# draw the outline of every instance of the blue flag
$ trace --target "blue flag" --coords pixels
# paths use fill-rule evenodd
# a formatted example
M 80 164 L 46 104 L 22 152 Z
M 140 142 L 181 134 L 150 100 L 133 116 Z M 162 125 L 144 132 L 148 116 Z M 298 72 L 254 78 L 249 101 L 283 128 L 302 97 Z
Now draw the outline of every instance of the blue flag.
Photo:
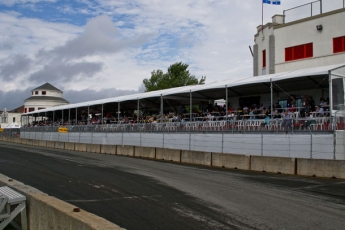
M 275 5 L 280 5 L 281 3 L 281 1 L 279 0 L 263 0 L 263 3 Z

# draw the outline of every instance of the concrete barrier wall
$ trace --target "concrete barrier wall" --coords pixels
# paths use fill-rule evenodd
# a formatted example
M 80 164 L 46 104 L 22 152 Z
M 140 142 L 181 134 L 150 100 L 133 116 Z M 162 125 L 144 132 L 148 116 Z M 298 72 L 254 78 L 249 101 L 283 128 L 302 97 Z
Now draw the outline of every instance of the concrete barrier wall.
M 250 156 L 246 155 L 229 154 L 217 153 L 212 153 L 212 166 L 219 167 L 229 168 L 245 170 L 250 170 Z
M 177 162 L 181 162 L 181 150 L 171 149 L 160 148 L 156 148 L 156 159 L 161 160 L 173 161 Z
M 116 145 L 101 145 L 101 153 L 104 154 L 116 154 Z
M 53 141 L 46 141 L 46 147 L 51 148 L 55 148 L 55 142 Z
M 65 149 L 68 150 L 74 151 L 75 149 L 75 143 L 67 142 L 65 142 Z
M 53 148 L 58 149 L 65 149 L 65 142 L 55 142 L 55 147 Z
M 262 171 L 276 173 L 291 174 L 295 174 L 295 168 L 296 170 L 295 163 L 295 158 L 272 157 L 259 156 L 251 156 L 251 170 L 254 171 Z
M 0 186 L 8 186 L 16 190 L 20 193 L 26 196 L 26 205 L 28 221 L 28 229 L 35 230 L 60 229 L 71 230 L 79 229 L 86 230 L 96 230 L 100 229 L 105 230 L 119 230 L 123 228 L 91 213 L 81 210 L 78 212 L 73 212 L 75 206 L 48 195 L 34 188 L 14 180 L 13 182 L 9 182 L 7 176 L 0 174 Z
M 100 148 L 101 150 L 100 144 L 86 144 L 86 152 L 96 153 L 100 153 Z
M 116 146 L 116 149 L 117 155 L 134 156 L 134 146 L 123 146 L 120 145 Z
M 211 166 L 211 153 L 209 152 L 205 152 L 193 151 L 183 150 L 181 156 L 181 162 L 183 163 L 187 163 L 194 164 Z
M 156 149 L 153 147 L 137 147 L 137 145 L 134 149 L 134 156 L 137 157 L 143 157 L 148 158 L 155 159 L 156 155 Z
M 39 146 L 39 140 L 32 140 L 32 145 L 35 146 Z
M 87 151 L 86 144 L 84 143 L 75 143 L 75 151 L 86 152 Z
M 46 147 L 47 143 L 47 141 L 43 140 L 39 140 L 39 142 L 38 146 L 42 147 Z
M 332 160 L 310 159 L 297 159 L 297 174 L 300 175 L 309 176 L 326 177 L 330 177 L 341 178 L 345 179 L 345 161 L 341 160 Z

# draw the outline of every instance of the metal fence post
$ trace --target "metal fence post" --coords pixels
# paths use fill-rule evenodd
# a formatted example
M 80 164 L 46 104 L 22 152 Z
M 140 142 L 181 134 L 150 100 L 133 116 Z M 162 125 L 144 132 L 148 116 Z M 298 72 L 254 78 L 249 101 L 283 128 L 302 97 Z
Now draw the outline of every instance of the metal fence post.
M 333 155 L 333 159 L 336 160 L 336 130 L 334 130 L 334 136 L 333 134 L 334 138 L 334 146 Z
M 263 156 L 263 133 L 261 133 L 261 156 Z
M 222 130 L 222 149 L 221 153 L 225 152 L 224 151 L 224 133 Z
M 313 146 L 312 138 L 312 133 L 310 133 L 311 136 L 310 141 L 310 159 L 312 159 L 312 144 Z

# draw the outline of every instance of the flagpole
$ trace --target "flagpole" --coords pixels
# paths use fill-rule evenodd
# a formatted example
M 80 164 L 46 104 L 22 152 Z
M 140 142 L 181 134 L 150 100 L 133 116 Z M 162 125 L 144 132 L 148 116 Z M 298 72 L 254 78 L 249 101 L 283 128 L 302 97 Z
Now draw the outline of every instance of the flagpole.
M 262 2 L 262 29 L 261 27 L 262 31 L 262 35 L 264 39 L 264 33 L 263 28 L 264 30 L 263 23 L 263 11 L 264 5 L 263 0 L 261 0 Z

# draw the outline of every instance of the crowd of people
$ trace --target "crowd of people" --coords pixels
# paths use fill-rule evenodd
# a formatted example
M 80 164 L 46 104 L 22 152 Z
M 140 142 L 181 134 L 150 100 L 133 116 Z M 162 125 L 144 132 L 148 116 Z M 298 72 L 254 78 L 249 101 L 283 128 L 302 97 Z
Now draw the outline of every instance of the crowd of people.
M 297 117 L 304 118 L 319 116 L 317 117 L 329 116 L 329 103 L 328 99 L 320 98 L 319 104 L 315 105 L 314 99 L 306 94 L 302 97 L 298 101 L 294 95 L 288 96 L 284 107 L 278 102 L 273 105 L 273 109 L 271 112 L 271 105 L 265 106 L 262 104 L 256 104 L 240 106 L 237 110 L 231 107 L 228 108 L 228 113 L 226 113 L 226 106 L 224 105 L 210 104 L 201 111 L 196 107 L 192 109 L 192 121 L 195 121 L 200 118 L 202 121 L 230 119 L 236 120 L 247 119 L 260 119 L 265 120 L 266 125 L 271 118 L 281 118 L 286 126 L 291 126 L 291 118 L 296 118 L 296 113 L 298 113 Z M 116 113 L 105 112 L 103 118 L 101 114 L 94 114 L 88 115 L 84 113 L 75 118 L 70 119 L 58 119 L 54 121 L 51 119 L 43 119 L 29 123 L 27 126 L 54 126 L 77 125 L 91 125 L 112 124 L 123 123 L 127 124 L 144 123 L 171 122 L 185 122 L 190 121 L 190 112 L 183 107 L 180 114 L 173 111 L 165 112 L 162 118 L 158 110 L 154 112 L 142 112 L 138 115 L 135 111 L 128 111 L 120 114 L 120 116 Z

